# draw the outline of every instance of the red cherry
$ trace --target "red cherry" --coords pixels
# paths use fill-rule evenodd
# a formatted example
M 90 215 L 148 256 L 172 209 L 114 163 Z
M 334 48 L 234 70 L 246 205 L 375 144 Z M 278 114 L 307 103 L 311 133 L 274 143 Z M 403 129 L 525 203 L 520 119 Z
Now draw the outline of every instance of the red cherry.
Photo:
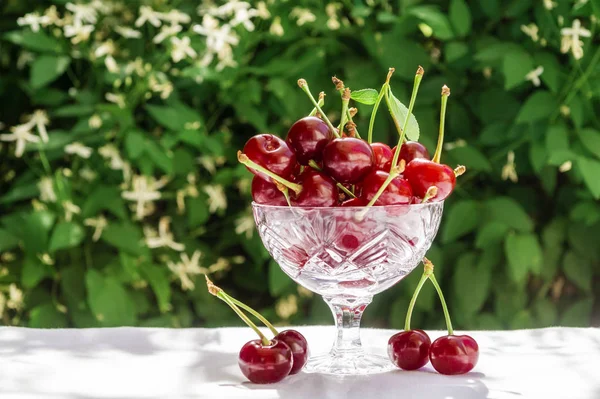
M 403 173 L 405 177 L 409 182 L 415 195 L 423 198 L 430 186 L 436 186 L 438 190 L 437 195 L 431 199 L 440 201 L 448 197 L 453 190 L 456 182 L 456 178 L 453 169 L 446 165 L 441 164 L 428 160 L 420 158 L 416 158 L 407 165 Z
M 367 202 L 362 198 L 360 197 L 356 197 L 358 198 L 352 198 L 343 202 L 341 205 L 343 207 L 357 207 L 366 206 Z
M 278 137 L 270 134 L 260 134 L 252 137 L 247 141 L 243 149 L 243 153 L 252 161 L 281 177 L 287 179 L 294 171 L 296 164 L 296 157 L 293 151 L 289 147 L 287 143 Z M 253 174 L 260 176 L 271 182 L 271 178 L 250 168 L 248 168 Z
M 293 355 L 293 366 L 289 374 L 292 375 L 298 373 L 305 365 L 308 359 L 309 353 L 307 340 L 302 334 L 295 330 L 287 330 L 279 332 L 274 338 L 283 342 L 289 346 Z
M 393 153 L 391 148 L 386 144 L 377 142 L 370 144 L 374 154 L 375 164 L 376 169 L 390 171 L 390 163 L 393 157 Z
M 472 370 L 477 363 L 479 356 L 479 350 L 477 342 L 471 337 L 467 335 L 450 335 L 443 336 L 435 340 L 431 345 L 429 353 L 430 360 L 433 366 L 439 373 L 448 375 L 463 374 Z
M 302 187 L 302 191 L 292 199 L 292 204 L 296 206 L 307 207 L 331 207 L 336 205 L 338 201 L 338 193 L 336 183 L 328 176 L 311 168 L 307 168 L 299 177 L 299 183 Z
M 263 384 L 279 382 L 288 375 L 292 369 L 293 363 L 293 358 L 292 351 L 288 345 L 283 342 L 276 339 L 271 340 L 271 344 L 268 346 L 263 345 L 260 339 L 247 342 L 241 349 L 239 354 L 238 363 L 242 372 L 252 383 Z
M 283 206 L 288 205 L 284 195 L 272 182 L 267 181 L 262 178 L 258 176 L 254 176 L 252 181 L 252 185 L 251 190 L 253 200 L 257 203 L 262 204 L 279 206 Z
M 333 137 L 329 128 L 325 122 L 318 118 L 313 116 L 309 116 L 299 120 L 293 124 L 288 133 L 286 141 L 291 149 L 295 152 L 298 162 L 303 165 L 307 165 L 310 160 L 320 161 L 322 154 L 324 148 Z
M 427 149 L 422 143 L 412 141 L 408 141 L 402 145 L 399 156 L 399 160 L 403 159 L 405 162 L 407 164 L 415 158 L 419 158 L 430 159 L 430 157 Z M 383 169 L 389 171 L 391 166 L 391 161 L 387 162 Z M 395 154 L 397 147 L 394 147 L 392 150 L 393 154 Z
M 373 151 L 367 142 L 361 139 L 348 137 L 350 138 L 338 138 L 333 140 L 325 146 L 323 153 L 323 171 L 335 179 L 339 183 L 356 183 L 360 181 L 372 170 L 374 163 L 374 158 Z
M 393 364 L 404 370 L 416 370 L 426 365 L 429 360 L 429 350 L 431 345 L 431 341 L 428 335 L 422 330 L 412 330 L 400 332 L 390 337 L 387 348 L 389 357 Z
M 413 193 L 410 185 L 408 181 L 398 176 L 392 180 L 377 200 L 374 205 L 410 204 L 412 200 Z M 377 192 L 388 177 L 389 173 L 385 171 L 377 170 L 370 173 L 364 180 L 362 188 L 362 197 L 367 203 L 372 200 Z

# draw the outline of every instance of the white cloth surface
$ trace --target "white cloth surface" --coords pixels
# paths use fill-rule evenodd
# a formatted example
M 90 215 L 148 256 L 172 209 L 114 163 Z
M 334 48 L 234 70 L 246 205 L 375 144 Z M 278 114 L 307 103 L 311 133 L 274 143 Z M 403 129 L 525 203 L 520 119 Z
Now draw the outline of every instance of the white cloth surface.
M 409 372 L 398 370 L 378 375 L 345 377 L 301 373 L 276 384 L 257 385 L 247 382 L 237 366 L 237 356 L 242 344 L 255 337 L 249 328 L 189 329 L 120 328 L 100 329 L 42 330 L 5 327 L 0 329 L 0 399 L 84 399 L 143 398 L 147 399 L 254 398 L 364 399 L 369 398 L 472 399 L 537 398 L 600 399 L 600 329 L 555 328 L 504 332 L 488 331 L 468 332 L 478 341 L 480 348 L 480 361 L 471 373 L 460 376 L 445 376 L 435 373 L 430 364 L 420 371 Z M 334 333 L 334 326 L 295 327 L 306 336 L 313 355 L 329 350 Z M 361 335 L 366 350 L 384 355 L 388 338 L 397 331 L 387 330 L 363 329 Z M 433 340 L 443 332 L 429 332 Z

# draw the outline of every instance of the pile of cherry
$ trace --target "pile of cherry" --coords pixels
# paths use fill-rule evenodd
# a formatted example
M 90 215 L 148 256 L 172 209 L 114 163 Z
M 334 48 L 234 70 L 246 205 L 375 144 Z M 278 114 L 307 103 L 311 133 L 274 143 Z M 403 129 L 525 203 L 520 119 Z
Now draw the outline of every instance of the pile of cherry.
M 324 96 L 322 92 L 318 103 L 312 95 L 305 80 L 300 79 L 299 84 L 316 107 L 310 115 L 295 122 L 289 130 L 286 141 L 272 134 L 261 134 L 251 137 L 237 157 L 255 176 L 252 183 L 252 195 L 255 202 L 266 205 L 312 207 L 405 205 L 444 200 L 453 191 L 457 176 L 464 172 L 464 167 L 453 168 L 440 163 L 443 141 L 446 101 L 451 92 L 445 85 L 442 91 L 442 101 L 439 136 L 436 151 L 431 159 L 425 146 L 417 142 L 405 140 L 405 135 L 423 71 L 420 66 L 415 77 L 412 99 L 403 122 L 398 120 L 398 114 L 392 111 L 387 93 L 392 68 L 370 116 L 373 121 L 380 101 L 385 97 L 399 134 L 398 145 L 392 149 L 385 143 L 371 142 L 373 123 L 369 126 L 368 140 L 361 139 L 352 118 L 355 109 L 347 108 L 352 93 L 338 78 L 332 78 L 342 96 L 342 116 L 338 127 L 334 127 L 321 108 Z

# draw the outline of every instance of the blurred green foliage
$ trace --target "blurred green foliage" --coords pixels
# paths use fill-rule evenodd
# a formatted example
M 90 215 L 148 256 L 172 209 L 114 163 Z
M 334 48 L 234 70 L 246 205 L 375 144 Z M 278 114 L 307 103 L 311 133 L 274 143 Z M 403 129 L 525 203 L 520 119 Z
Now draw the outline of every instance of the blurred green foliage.
M 600 93 L 600 49 L 597 38 L 600 1 L 467 0 L 386 2 L 381 0 L 228 2 L 156 1 L 35 1 L 7 0 L 0 5 L 0 119 L 3 123 L 0 152 L 0 312 L 4 324 L 38 327 L 139 325 L 144 326 L 219 326 L 237 323 L 234 314 L 206 292 L 201 273 L 208 273 L 220 285 L 280 323 L 331 323 L 331 315 L 321 299 L 296 286 L 270 259 L 254 229 L 249 208 L 249 173 L 236 163 L 236 151 L 256 132 L 274 132 L 284 137 L 290 125 L 313 108 L 295 83 L 299 77 L 307 79 L 313 92 L 327 92 L 325 109 L 337 121 L 339 102 L 330 79 L 335 74 L 353 89 L 380 87 L 390 66 L 397 68 L 392 83 L 396 97 L 407 103 L 417 64 L 426 69 L 415 111 L 423 142 L 433 151 L 437 134 L 440 87 L 451 86 L 444 163 L 468 166 L 453 196 L 447 201 L 443 225 L 430 252 L 458 329 L 530 328 L 559 324 L 585 326 L 600 320 L 593 304 L 600 294 L 600 122 L 597 115 Z M 377 296 L 366 312 L 364 325 L 402 328 L 407 304 L 420 274 L 416 271 L 396 286 Z M 442 310 L 431 286 L 424 287 L 412 323 L 423 328 L 443 328 Z M 397 137 L 388 116 L 382 112 L 376 123 L 375 139 L 391 143 Z M 366 132 L 371 106 L 358 104 L 358 127 Z M 13 139 L 32 134 L 21 155 Z M 42 140 L 46 125 L 49 140 Z

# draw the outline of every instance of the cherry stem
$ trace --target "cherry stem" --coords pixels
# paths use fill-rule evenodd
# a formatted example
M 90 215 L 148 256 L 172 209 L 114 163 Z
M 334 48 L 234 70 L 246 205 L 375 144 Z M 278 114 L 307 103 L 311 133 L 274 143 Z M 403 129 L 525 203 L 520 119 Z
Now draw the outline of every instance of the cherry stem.
M 234 304 L 235 304 L 248 312 L 254 316 L 262 322 L 272 333 L 275 337 L 279 333 L 273 325 L 263 316 L 260 313 L 249 306 L 227 294 L 223 292 Z
M 410 302 L 405 321 L 405 325 L 404 330 L 406 331 L 410 331 L 410 326 L 413 309 L 421 289 L 429 277 L 427 273 L 424 272 L 414 292 Z
M 421 202 L 422 204 L 426 203 L 438 194 L 438 189 L 436 186 L 432 186 L 428 188 L 426 193 L 424 197 Z
M 462 175 L 466 172 L 466 167 L 463 165 L 458 165 L 454 170 L 455 177 L 458 177 Z
M 396 70 L 393 68 L 389 68 L 388 74 L 385 82 L 382 86 L 375 103 L 371 114 L 367 138 L 368 143 L 371 144 L 372 142 L 372 138 L 375 119 L 379 106 L 389 86 L 389 82 L 393 73 Z
M 261 166 L 249 159 L 247 155 L 243 154 L 240 150 L 237 154 L 238 158 L 238 161 L 248 167 L 264 174 L 270 177 L 275 181 L 294 191 L 298 195 L 302 190 L 302 186 L 298 184 L 289 181 L 277 175 L 271 171 Z
M 445 84 L 442 89 L 441 96 L 441 102 L 440 123 L 438 139 L 436 150 L 434 155 L 432 159 L 433 162 L 440 163 L 442 150 L 444 139 L 445 117 L 446 115 L 447 101 L 450 94 L 450 90 Z
M 392 168 L 396 166 L 400 153 L 401 147 L 404 142 L 406 129 L 415 103 L 418 91 L 424 72 L 423 68 L 419 66 L 415 75 L 415 76 L 411 98 L 408 109 L 403 128 L 399 132 L 400 136 L 398 142 L 391 164 Z M 391 111 L 388 92 L 390 90 L 389 86 L 385 95 L 387 104 L 395 124 L 399 130 L 398 122 Z
M 225 302 L 245 323 L 257 333 L 261 340 L 263 346 L 267 346 L 271 344 L 271 342 L 258 328 L 236 305 L 222 289 L 214 285 L 210 279 L 205 275 L 208 291 L 213 295 Z
M 449 313 L 443 294 L 441 288 L 438 283 L 436 279 L 434 274 L 432 273 L 429 278 L 436 289 L 437 292 L 441 302 L 446 322 L 448 333 L 448 335 L 453 335 L 454 332 L 453 329 Z
M 404 170 L 405 165 L 405 161 L 401 159 L 400 165 L 399 165 L 391 170 L 388 176 L 374 196 L 371 200 L 365 207 L 358 215 L 361 220 L 371 206 L 372 207 L 394 178 L 401 174 Z
M 349 88 L 345 88 L 342 95 L 342 108 L 340 124 L 339 128 L 340 134 L 343 133 L 347 121 L 348 105 L 351 94 Z
M 342 190 L 345 193 L 353 198 L 356 198 L 356 195 L 349 190 L 342 184 L 338 182 L 336 184 L 338 188 Z M 310 160 L 308 163 L 309 166 L 318 171 L 322 171 L 322 169 L 314 160 Z
M 323 91 L 319 93 L 318 103 L 321 108 L 324 104 L 325 93 Z M 310 112 L 309 116 L 314 116 L 318 113 L 318 109 L 316 107 Z
M 307 82 L 303 79 L 299 79 L 298 82 L 299 87 L 305 92 L 313 104 L 317 109 L 321 116 L 328 126 L 330 130 L 335 137 L 339 138 L 340 136 L 336 131 L 334 127 L 331 122 L 321 108 L 310 91 Z
M 279 182 L 275 182 L 275 184 L 278 190 L 280 190 L 284 196 L 289 207 L 290 206 L 291 207 L 292 206 L 289 195 L 289 189 L 280 183 Z

